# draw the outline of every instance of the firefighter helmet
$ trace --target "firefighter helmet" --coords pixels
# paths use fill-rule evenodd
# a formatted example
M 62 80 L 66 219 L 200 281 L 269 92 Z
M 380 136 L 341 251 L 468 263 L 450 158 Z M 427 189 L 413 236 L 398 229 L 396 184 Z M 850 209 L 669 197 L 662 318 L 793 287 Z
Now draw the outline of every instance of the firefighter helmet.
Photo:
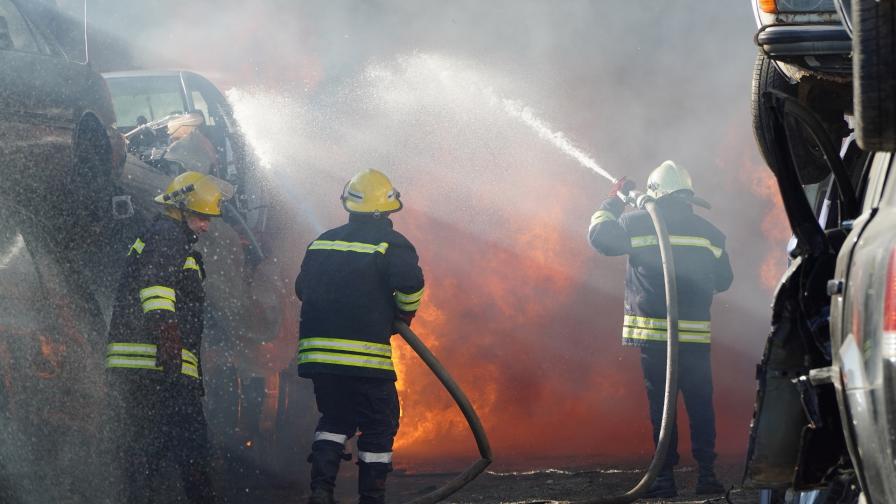
M 655 199 L 680 191 L 689 191 L 689 195 L 693 195 L 694 191 L 690 174 L 683 168 L 676 165 L 673 161 L 668 160 L 652 171 L 647 180 L 647 194 Z
M 233 186 L 227 182 L 211 175 L 193 171 L 188 171 L 174 178 L 168 186 L 164 193 L 154 198 L 155 202 L 169 207 L 192 212 L 208 216 L 220 216 L 222 202 L 231 198 L 235 192 Z
M 345 185 L 341 199 L 346 210 L 351 213 L 372 214 L 376 215 L 400 211 L 402 207 L 399 191 L 395 189 L 386 175 L 376 169 L 367 169 L 357 174 Z

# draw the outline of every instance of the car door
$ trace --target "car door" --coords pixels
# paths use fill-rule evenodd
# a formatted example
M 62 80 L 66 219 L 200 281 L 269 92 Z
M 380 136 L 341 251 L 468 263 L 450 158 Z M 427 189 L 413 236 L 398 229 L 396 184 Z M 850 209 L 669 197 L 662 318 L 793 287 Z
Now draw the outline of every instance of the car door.
M 886 292 L 893 273 L 890 269 L 894 244 L 893 226 L 896 221 L 896 208 L 893 201 L 896 190 L 893 173 L 894 157 L 892 153 L 877 152 L 872 159 L 861 214 L 853 224 L 853 228 L 839 254 L 834 279 L 830 282 L 832 343 L 836 367 L 842 380 L 837 382 L 838 401 L 852 458 L 869 502 L 892 502 L 896 494 L 896 484 L 894 480 L 893 445 L 890 431 L 894 426 L 894 392 L 896 372 L 892 339 L 883 325 Z
M 197 74 L 185 73 L 186 87 L 193 109 L 205 113 L 207 126 L 203 132 L 215 146 L 219 156 L 219 172 L 218 176 L 234 184 L 237 189 L 233 204 L 239 212 L 247 233 L 251 235 L 252 253 L 256 258 L 261 259 L 260 247 L 256 237 L 264 232 L 267 218 L 268 196 L 265 191 L 264 181 L 255 164 L 253 155 L 234 118 L 232 108 L 222 93 L 210 82 Z
M 231 132 L 229 113 L 229 107 L 223 95 L 207 80 L 195 74 L 185 73 L 184 78 L 189 102 L 192 109 L 204 113 L 206 124 L 202 131 L 215 147 L 219 160 L 219 171 L 218 176 L 224 179 L 232 180 L 238 170 L 234 156 L 231 137 L 235 133 Z

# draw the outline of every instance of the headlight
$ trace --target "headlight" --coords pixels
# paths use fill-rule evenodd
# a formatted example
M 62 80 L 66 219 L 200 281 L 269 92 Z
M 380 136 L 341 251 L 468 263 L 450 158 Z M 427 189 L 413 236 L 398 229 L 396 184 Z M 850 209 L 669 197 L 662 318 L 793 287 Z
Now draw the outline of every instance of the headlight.
M 776 4 L 777 12 L 786 13 L 811 12 L 836 12 L 834 0 L 779 0 L 775 1 L 771 0 L 760 1 L 760 4 L 768 3 L 772 3 Z

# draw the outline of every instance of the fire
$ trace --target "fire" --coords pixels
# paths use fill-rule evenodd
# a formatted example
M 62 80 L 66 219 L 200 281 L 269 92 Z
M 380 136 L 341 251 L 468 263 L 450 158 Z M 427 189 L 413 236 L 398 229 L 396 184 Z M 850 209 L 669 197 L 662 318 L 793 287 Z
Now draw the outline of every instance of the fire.
M 35 356 L 35 361 L 36 373 L 39 378 L 46 379 L 51 379 L 56 377 L 60 372 L 65 351 L 65 344 L 52 341 L 48 336 L 41 334 L 39 337 L 39 356 Z
M 631 430 L 610 418 L 617 413 L 626 415 L 634 404 L 640 419 L 643 392 L 630 386 L 640 387 L 639 370 L 627 381 L 628 372 L 601 357 L 601 347 L 610 347 L 602 356 L 614 359 L 619 350 L 618 325 L 622 307 L 619 300 L 609 303 L 598 293 L 584 291 L 589 259 L 595 257 L 583 237 L 590 209 L 580 203 L 589 199 L 568 188 L 544 212 L 519 220 L 511 212 L 494 217 L 493 236 L 482 237 L 410 209 L 396 217 L 396 227 L 415 241 L 427 278 L 427 291 L 413 329 L 449 370 L 467 394 L 484 423 L 495 449 L 527 456 L 590 455 L 605 453 L 630 453 L 628 442 L 636 442 Z M 401 424 L 395 448 L 404 458 L 436 462 L 475 456 L 475 445 L 466 423 L 453 401 L 409 348 L 396 338 L 392 340 L 396 355 L 402 411 Z M 602 412 L 608 399 L 618 401 L 619 411 L 611 415 Z M 578 215 L 582 229 L 568 229 L 556 223 L 574 221 Z M 556 429 L 563 432 L 557 440 L 540 434 Z M 569 433 L 579 432 L 584 424 L 590 427 L 585 439 Z M 521 187 L 513 189 L 524 193 L 535 188 Z M 614 291 L 621 294 L 621 279 Z
M 772 290 L 778 283 L 786 267 L 786 261 L 783 250 L 783 246 L 791 236 L 786 215 L 775 177 L 772 172 L 763 166 L 751 168 L 751 191 L 769 204 L 761 226 L 762 233 L 771 243 L 777 246 L 768 251 L 761 265 L 760 274 L 763 285 Z
M 308 234 L 290 249 L 295 259 L 282 273 L 293 279 L 305 245 L 322 230 L 342 223 L 346 217 L 333 198 L 354 168 L 382 165 L 404 195 L 405 209 L 394 216 L 395 228 L 415 243 L 426 277 L 426 295 L 412 327 L 451 373 L 477 409 L 500 463 L 531 467 L 538 464 L 613 462 L 650 456 L 653 449 L 638 351 L 621 347 L 625 258 L 600 257 L 584 239 L 589 220 L 607 191 L 607 182 L 534 137 L 531 130 L 464 86 L 447 86 L 425 71 L 402 71 L 400 64 L 387 83 L 367 80 L 371 114 L 360 127 L 353 120 L 356 109 L 329 111 L 321 124 L 336 125 L 332 129 L 300 128 L 305 142 L 299 151 L 293 138 L 283 138 L 284 148 L 271 152 L 271 172 L 285 174 L 284 192 L 296 186 L 302 191 L 290 197 Z M 401 425 L 395 446 L 397 466 L 404 468 L 436 467 L 442 471 L 476 458 L 475 443 L 452 399 L 399 337 L 392 340 L 401 402 Z M 720 378 L 752 376 L 753 359 L 744 359 L 743 347 L 767 332 L 767 320 L 732 297 L 723 304 L 722 340 L 746 342 L 739 348 L 716 346 L 719 453 L 742 453 L 753 396 L 752 381 Z M 755 160 L 755 149 L 740 128 L 732 138 L 741 148 L 752 147 L 750 171 L 736 169 L 738 163 L 722 162 L 710 174 L 729 185 L 718 192 L 719 214 L 742 218 L 744 208 L 755 212 L 748 226 L 719 223 L 729 234 L 730 251 L 746 261 L 774 248 L 776 257 L 783 257 L 781 242 L 758 243 L 761 198 L 744 189 L 743 172 L 765 171 Z M 287 336 L 253 358 L 264 363 L 272 355 L 294 356 L 296 329 L 292 320 Z M 359 154 L 350 142 L 333 141 L 357 130 L 366 132 L 356 140 L 379 147 Z M 760 266 L 758 261 L 737 275 L 750 288 Z M 317 124 L 314 109 L 304 109 L 300 121 Z M 263 103 L 246 94 L 244 105 L 257 107 Z M 681 435 L 680 451 L 687 454 L 687 435 Z M 305 161 L 302 170 L 293 170 L 293 158 Z M 316 415 L 309 396 L 309 415 Z

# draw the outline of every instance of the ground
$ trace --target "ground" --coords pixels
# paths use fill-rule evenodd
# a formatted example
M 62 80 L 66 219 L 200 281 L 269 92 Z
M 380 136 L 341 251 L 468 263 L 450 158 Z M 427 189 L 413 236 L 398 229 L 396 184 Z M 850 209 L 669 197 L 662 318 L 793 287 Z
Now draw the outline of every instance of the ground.
M 585 499 L 622 493 L 631 488 L 643 473 L 637 468 L 596 469 L 566 470 L 552 469 L 520 472 L 488 471 L 467 486 L 443 502 L 461 504 L 473 503 L 478 504 L 523 504 L 527 502 L 554 500 L 560 501 Z M 428 493 L 455 477 L 457 473 L 430 473 L 412 474 L 396 471 L 389 479 L 387 504 L 405 503 Z M 664 502 L 687 503 L 726 503 L 725 496 L 695 496 L 693 490 L 697 474 L 693 467 L 681 467 L 676 470 L 676 480 L 679 488 L 680 496 L 674 499 L 645 499 L 637 502 L 659 503 Z M 262 491 L 247 491 L 245 500 L 234 499 L 229 502 L 243 504 L 263 502 L 304 504 L 308 492 L 282 491 Z M 356 500 L 353 465 L 340 475 L 337 487 L 337 497 L 340 504 L 354 504 Z M 720 480 L 728 487 L 740 482 L 743 466 L 740 461 L 718 463 L 717 470 Z M 735 504 L 758 503 L 758 492 L 734 488 L 730 493 L 728 502 Z

